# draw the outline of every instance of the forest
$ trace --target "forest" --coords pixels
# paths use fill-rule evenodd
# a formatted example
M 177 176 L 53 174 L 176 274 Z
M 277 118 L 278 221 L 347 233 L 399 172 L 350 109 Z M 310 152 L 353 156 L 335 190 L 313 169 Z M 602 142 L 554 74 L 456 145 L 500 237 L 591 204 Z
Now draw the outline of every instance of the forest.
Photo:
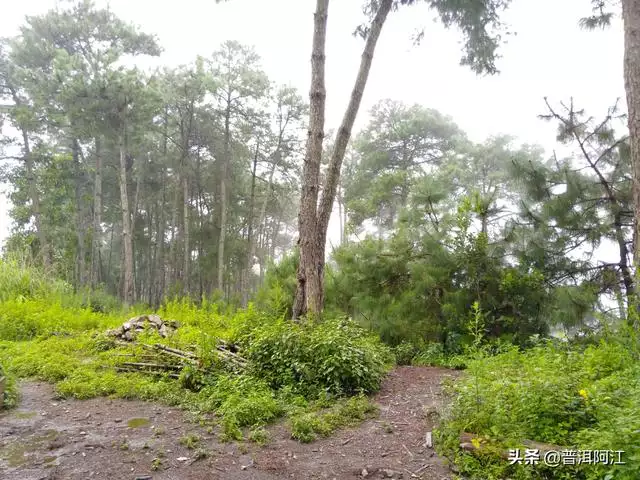
M 428 106 L 381 98 L 369 112 L 359 108 L 386 19 L 419 0 L 363 0 L 360 65 L 340 128 L 325 131 L 325 41 L 332 18 L 328 0 L 315 1 L 309 93 L 276 83 L 264 72 L 257 48 L 231 40 L 211 47 L 211 56 L 186 59 L 181 67 L 147 69 L 134 66 L 138 60 L 162 55 L 160 39 L 89 0 L 77 0 L 24 20 L 16 37 L 0 38 L 0 181 L 9 186 L 11 229 L 0 258 L 0 424 L 18 419 L 34 381 L 51 383 L 56 401 L 124 400 L 152 402 L 188 413 L 203 431 L 179 438 L 188 465 L 179 478 L 202 478 L 217 460 L 209 440 L 252 455 L 251 468 L 226 465 L 228 478 L 311 478 L 313 468 L 266 473 L 258 458 L 268 445 L 302 449 L 338 438 L 344 448 L 369 425 L 384 425 L 376 442 L 397 442 L 394 465 L 376 472 L 384 478 L 635 480 L 640 477 L 640 322 L 637 293 L 640 199 L 640 3 L 592 0 L 593 16 L 577 18 L 575 28 L 607 28 L 613 17 L 623 16 L 626 100 L 613 98 L 607 111 L 587 112 L 572 98 L 544 98 L 540 119 L 557 127 L 553 153 L 504 133 L 476 142 L 448 115 Z M 427 1 L 445 27 L 457 28 L 463 40 L 460 63 L 478 74 L 498 75 L 501 17 L 509 0 Z M 421 413 L 410 428 L 441 463 L 403 443 L 381 396 L 397 379 L 422 396 L 436 388 L 411 379 L 433 375 L 444 399 L 433 412 L 420 402 Z M 111 455 L 134 455 L 133 466 L 152 475 L 136 477 L 125 467 L 117 478 L 158 478 L 175 467 L 150 439 L 140 449 L 118 438 Z M 40 466 L 20 445 L 35 445 L 23 433 L 0 426 L 0 468 L 20 479 Z M 513 461 L 512 452 L 562 452 L 561 465 Z M 70 456 L 55 453 L 55 478 L 86 478 Z M 373 477 L 375 469 L 362 459 L 355 474 L 335 463 L 332 478 Z M 618 452 L 618 461 L 570 461 L 571 452 Z M 364 128 L 353 128 L 357 115 L 368 116 Z M 331 227 L 338 230 L 338 244 L 326 240 Z

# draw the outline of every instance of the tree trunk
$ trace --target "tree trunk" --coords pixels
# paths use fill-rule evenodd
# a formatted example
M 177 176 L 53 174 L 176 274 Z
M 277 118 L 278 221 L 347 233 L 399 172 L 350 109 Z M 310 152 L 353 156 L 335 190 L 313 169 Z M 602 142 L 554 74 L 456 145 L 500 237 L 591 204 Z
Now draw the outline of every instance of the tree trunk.
M 45 271 L 48 271 L 51 265 L 51 253 L 45 232 L 42 226 L 40 206 L 37 183 L 34 168 L 34 163 L 27 128 L 20 127 L 23 143 L 23 151 L 27 177 L 30 198 L 32 203 L 31 208 L 36 230 L 36 235 L 40 244 L 40 253 Z M 11 85 L 6 85 L 16 106 L 21 106 L 22 102 L 15 88 Z
M 34 219 L 37 237 L 40 244 L 40 254 L 45 271 L 48 271 L 51 265 L 50 251 L 46 235 L 42 226 L 39 197 L 37 183 L 34 168 L 34 162 L 28 136 L 26 129 L 22 129 L 23 145 L 26 171 L 30 198 L 32 203 L 31 208 Z
M 94 201 L 93 222 L 92 243 L 91 266 L 91 284 L 92 288 L 96 288 L 101 280 L 101 262 L 100 251 L 102 231 L 102 219 L 101 215 L 102 211 L 102 156 L 100 137 L 95 137 L 95 163 L 94 186 Z
M 628 123 L 630 134 L 631 168 L 632 166 L 634 219 L 633 251 L 636 285 L 640 279 L 640 235 L 640 0 L 622 0 L 624 31 L 624 73 L 628 112 Z M 635 323 L 637 315 L 628 315 L 629 320 Z M 636 298 L 633 304 L 637 304 Z
M 342 193 L 340 185 L 338 185 L 337 198 L 338 207 L 339 213 L 339 243 L 341 246 L 344 242 L 344 231 L 343 214 L 343 210 L 342 206 L 343 204 L 342 197 Z
M 130 305 L 135 301 L 134 296 L 133 259 L 133 247 L 131 227 L 131 214 L 129 204 L 127 188 L 127 178 L 126 137 L 125 128 L 124 126 L 121 134 L 119 150 L 120 156 L 120 191 L 122 215 L 123 266 L 122 297 L 125 305 Z
M 77 139 L 72 139 L 72 157 L 74 169 L 75 198 L 76 206 L 76 213 L 75 217 L 76 227 L 76 236 L 78 245 L 77 256 L 77 287 L 81 288 L 85 286 L 86 280 L 85 276 L 86 270 L 86 248 L 85 243 L 84 212 L 82 194 L 82 180 L 83 174 L 80 159 L 80 146 Z
M 220 185 L 220 231 L 218 247 L 218 257 L 217 288 L 224 292 L 224 281 L 225 259 L 224 252 L 226 236 L 227 220 L 227 184 L 228 168 L 231 160 L 230 129 L 231 101 L 231 91 L 229 90 L 225 115 L 224 138 L 224 151 Z
M 298 218 L 299 228 L 299 237 L 298 241 L 300 256 L 297 277 L 297 288 L 292 315 L 294 320 L 308 311 L 316 313 L 322 310 L 322 289 L 323 263 L 320 259 L 323 250 L 318 243 L 317 232 L 317 204 L 319 189 L 319 176 L 324 135 L 326 93 L 325 80 L 325 48 L 329 0 L 317 0 L 314 18 L 314 29 L 311 60 L 310 118 L 304 163 L 300 207 Z
M 245 267 L 241 277 L 241 288 L 242 308 L 247 306 L 250 294 L 250 279 L 252 275 L 253 262 L 255 254 L 255 242 L 253 236 L 254 215 L 255 205 L 255 195 L 256 175 L 259 151 L 259 141 L 256 145 L 256 149 L 253 161 L 252 174 L 252 178 L 250 194 L 247 234 L 247 255 Z
M 322 311 L 324 300 L 324 256 L 328 224 L 332 210 L 342 163 L 365 88 L 371 66 L 376 45 L 386 19 L 394 0 L 381 0 L 367 36 L 359 69 L 349 103 L 337 135 L 327 172 L 327 176 L 319 207 L 317 203 L 318 195 L 319 172 L 322 155 L 322 149 L 326 92 L 324 79 L 326 30 L 328 6 L 328 0 L 317 0 L 312 52 L 312 78 L 310 96 L 310 117 L 309 134 L 303 172 L 303 180 L 299 222 L 299 237 L 300 259 L 297 278 L 298 282 L 293 311 L 293 320 L 308 312 L 316 316 Z
M 172 286 L 176 284 L 178 276 L 177 247 L 176 231 L 178 220 L 178 211 L 180 195 L 179 188 L 180 186 L 179 181 L 176 181 L 172 208 L 171 227 L 170 247 L 169 252 L 170 271 L 169 286 L 171 291 Z
M 184 247 L 184 251 L 183 282 L 183 294 L 188 297 L 190 290 L 190 258 L 191 254 L 190 245 L 189 216 L 189 186 L 186 172 L 183 172 L 182 184 L 183 192 L 183 217 Z
M 166 279 L 166 265 L 167 261 L 165 251 L 165 233 L 166 223 L 165 219 L 166 199 L 167 160 L 168 142 L 168 108 L 165 106 L 163 130 L 164 128 L 162 151 L 163 155 L 162 159 L 163 163 L 162 174 L 162 193 L 159 214 L 157 234 L 157 252 L 156 256 L 155 281 L 156 281 L 153 305 L 157 310 L 161 304 L 164 294 Z

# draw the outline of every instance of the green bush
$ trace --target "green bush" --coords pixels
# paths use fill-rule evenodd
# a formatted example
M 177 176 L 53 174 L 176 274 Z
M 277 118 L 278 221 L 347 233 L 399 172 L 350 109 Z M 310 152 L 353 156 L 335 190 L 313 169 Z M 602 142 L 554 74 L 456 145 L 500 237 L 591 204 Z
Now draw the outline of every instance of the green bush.
M 249 361 L 254 376 L 265 379 L 274 389 L 289 385 L 304 393 L 322 390 L 339 395 L 357 392 L 371 392 L 377 390 L 392 358 L 389 350 L 381 344 L 377 338 L 369 335 L 349 319 L 333 319 L 318 323 L 306 322 L 301 324 L 279 321 L 255 329 L 242 338 L 245 348 L 245 355 Z
M 413 365 L 434 366 L 446 365 L 446 357 L 442 343 L 428 343 L 413 359 Z
M 0 409 L 5 408 L 10 408 L 14 407 L 17 403 L 18 395 L 14 376 L 8 373 L 0 362 L 0 378 L 5 377 L 5 383 L 4 394 L 0 398 Z
M 603 479 L 630 480 L 640 478 L 640 365 L 635 351 L 612 339 L 585 348 L 542 341 L 538 346 L 523 352 L 514 347 L 491 357 L 481 356 L 469 360 L 467 374 L 454 385 L 455 399 L 438 432 L 439 444 L 442 451 L 453 459 L 462 473 L 472 479 L 488 480 L 510 478 L 515 480 L 544 479 L 575 479 L 590 480 Z M 625 465 L 610 466 L 600 465 L 563 466 L 553 469 L 520 465 L 512 466 L 495 455 L 473 456 L 459 449 L 459 434 L 463 431 L 481 436 L 503 448 L 521 448 L 524 439 L 553 444 L 572 450 L 624 450 Z
M 393 346 L 393 351 L 397 365 L 410 365 L 413 359 L 417 354 L 419 350 L 414 344 L 407 341 L 404 341 L 394 347 Z

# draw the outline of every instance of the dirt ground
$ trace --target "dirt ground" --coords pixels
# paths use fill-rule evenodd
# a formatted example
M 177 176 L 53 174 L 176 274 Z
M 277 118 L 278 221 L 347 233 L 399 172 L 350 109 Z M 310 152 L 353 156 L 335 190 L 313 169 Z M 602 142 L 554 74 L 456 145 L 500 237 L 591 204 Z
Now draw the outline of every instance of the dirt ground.
M 27 382 L 21 383 L 21 402 L 18 408 L 0 415 L 0 480 L 80 480 L 95 479 L 124 480 L 216 480 L 318 479 L 393 478 L 435 480 L 451 479 L 444 462 L 425 443 L 425 434 L 432 430 L 436 412 L 444 401 L 440 386 L 442 379 L 456 375 L 453 371 L 427 367 L 398 367 L 389 374 L 375 400 L 381 409 L 379 418 L 362 423 L 359 427 L 342 430 L 328 438 L 304 445 L 292 439 L 285 424 L 270 427 L 271 441 L 265 448 L 249 443 L 219 443 L 216 433 L 209 433 L 181 410 L 148 402 L 101 398 L 81 401 L 55 399 L 52 386 L 44 383 Z M 194 450 L 180 444 L 180 438 L 191 434 L 201 437 L 201 450 L 208 454 L 198 460 Z

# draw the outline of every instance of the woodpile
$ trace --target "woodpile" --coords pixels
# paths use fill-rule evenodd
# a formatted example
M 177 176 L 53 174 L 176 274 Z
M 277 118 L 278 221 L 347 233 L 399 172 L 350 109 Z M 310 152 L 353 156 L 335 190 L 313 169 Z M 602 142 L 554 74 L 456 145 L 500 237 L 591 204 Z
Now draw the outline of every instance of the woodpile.
M 148 315 L 141 315 L 130 319 L 117 328 L 106 332 L 107 336 L 111 336 L 123 341 L 130 342 L 134 340 L 137 334 L 147 329 L 153 329 L 157 331 L 161 337 L 166 338 L 170 336 L 179 326 L 177 322 L 170 320 L 162 320 L 159 315 L 153 314 Z
M 199 357 L 194 346 L 189 350 L 182 350 L 157 343 L 152 345 L 141 343 L 136 341 L 137 334 L 147 329 L 155 329 L 161 337 L 168 338 L 178 327 L 178 323 L 174 321 L 164 321 L 156 314 L 138 316 L 130 319 L 117 329 L 107 331 L 106 335 L 114 337 L 118 342 L 132 347 L 132 353 L 116 353 L 117 361 L 115 367 L 117 371 L 134 372 L 141 372 L 154 375 L 168 376 L 174 378 L 179 378 L 183 369 L 187 367 L 201 373 L 211 373 L 218 368 L 238 372 L 244 371 L 247 366 L 247 360 L 242 355 L 238 346 L 217 338 L 213 352 L 205 352 Z

